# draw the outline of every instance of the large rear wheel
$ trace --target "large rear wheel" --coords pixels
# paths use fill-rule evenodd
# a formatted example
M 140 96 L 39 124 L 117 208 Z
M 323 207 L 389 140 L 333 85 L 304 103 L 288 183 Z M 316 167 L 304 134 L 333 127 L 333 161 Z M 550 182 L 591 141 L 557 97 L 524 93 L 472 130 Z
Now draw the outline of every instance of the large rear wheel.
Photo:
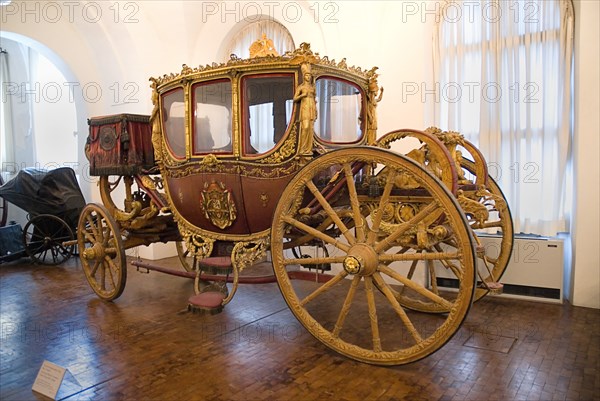
M 459 329 L 471 305 L 475 284 L 475 253 L 471 231 L 455 199 L 441 182 L 410 159 L 384 149 L 360 147 L 334 151 L 315 159 L 296 174 L 283 192 L 275 212 L 271 234 L 271 248 L 274 268 L 282 294 L 293 313 L 309 332 L 327 346 L 339 353 L 363 362 L 382 365 L 404 364 L 424 358 L 442 347 Z M 426 267 L 431 263 L 441 264 L 451 269 L 459 283 L 458 291 L 441 293 L 425 274 L 416 276 L 411 270 L 415 260 Z M 330 280 L 292 281 L 287 271 L 309 267 L 331 266 Z M 442 314 L 423 313 L 404 306 L 402 300 L 404 292 L 412 292 L 411 301 L 435 306 Z M 292 249 L 312 246 L 316 241 L 326 244 L 328 252 L 295 254 Z M 411 204 L 418 204 L 413 215 L 404 212 L 405 221 L 398 221 L 394 216 Z M 436 250 L 436 244 L 453 243 L 452 251 Z

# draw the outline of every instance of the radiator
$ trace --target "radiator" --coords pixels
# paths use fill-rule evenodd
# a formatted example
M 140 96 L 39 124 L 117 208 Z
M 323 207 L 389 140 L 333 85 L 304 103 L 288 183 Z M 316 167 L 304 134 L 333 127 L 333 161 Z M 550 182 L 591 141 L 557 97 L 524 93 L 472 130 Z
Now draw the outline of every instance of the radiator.
M 500 281 L 504 285 L 503 292 L 500 296 L 505 297 L 556 303 L 562 303 L 564 296 L 563 276 L 565 261 L 564 239 L 532 236 L 515 236 L 512 253 L 507 267 Z M 492 257 L 496 257 L 500 249 L 500 237 L 491 235 L 478 235 L 486 250 L 486 254 Z M 450 279 L 444 269 L 436 266 L 436 271 L 438 286 L 450 288 L 455 286 L 455 280 Z M 478 267 L 482 269 L 482 261 Z

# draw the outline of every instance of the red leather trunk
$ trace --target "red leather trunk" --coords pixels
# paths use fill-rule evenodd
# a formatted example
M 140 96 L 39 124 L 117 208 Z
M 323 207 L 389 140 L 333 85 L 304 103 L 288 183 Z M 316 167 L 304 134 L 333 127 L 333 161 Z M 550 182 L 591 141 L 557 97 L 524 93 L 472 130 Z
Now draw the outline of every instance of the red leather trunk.
M 89 131 L 86 147 L 86 151 L 90 164 L 90 175 L 94 176 L 109 175 L 131 175 L 142 174 L 155 167 L 154 154 L 151 138 L 152 132 L 149 116 L 132 114 L 120 114 L 92 118 L 88 119 Z

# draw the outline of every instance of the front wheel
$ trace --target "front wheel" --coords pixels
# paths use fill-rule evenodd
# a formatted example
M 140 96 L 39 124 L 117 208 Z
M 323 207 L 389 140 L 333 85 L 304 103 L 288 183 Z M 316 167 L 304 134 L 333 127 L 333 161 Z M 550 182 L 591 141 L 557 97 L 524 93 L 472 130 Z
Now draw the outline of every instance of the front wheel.
M 111 301 L 119 297 L 124 289 L 127 275 L 125 251 L 119 227 L 104 206 L 97 204 L 89 204 L 81 211 L 78 227 L 77 236 L 81 263 L 87 280 L 94 292 L 103 300 Z
M 475 253 L 470 229 L 455 199 L 441 182 L 410 159 L 384 149 L 361 147 L 330 152 L 316 159 L 299 171 L 286 187 L 276 209 L 271 233 L 273 265 L 281 292 L 292 312 L 311 334 L 331 349 L 358 361 L 381 365 L 397 365 L 416 361 L 429 355 L 444 345 L 459 329 L 471 306 L 475 283 Z M 426 274 L 415 274 L 415 260 L 426 267 L 433 263 L 449 268 L 460 283 L 457 292 L 442 293 Z M 288 271 L 325 265 L 331 265 L 330 279 L 317 282 L 291 281 Z M 405 306 L 398 294 L 411 293 L 411 301 L 435 306 L 444 314 L 423 313 Z M 312 244 L 316 241 L 325 243 L 328 249 L 327 254 L 295 256 L 291 249 Z M 420 205 L 414 214 L 404 214 L 405 222 L 395 219 L 396 212 L 414 204 Z M 448 242 L 454 245 L 450 251 L 439 250 L 435 247 Z

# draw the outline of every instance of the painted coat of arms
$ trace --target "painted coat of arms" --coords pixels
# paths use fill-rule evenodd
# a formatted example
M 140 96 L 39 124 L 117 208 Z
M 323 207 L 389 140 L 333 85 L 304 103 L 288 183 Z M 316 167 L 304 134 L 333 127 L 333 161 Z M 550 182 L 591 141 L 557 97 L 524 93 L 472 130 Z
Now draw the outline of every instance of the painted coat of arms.
M 206 218 L 210 220 L 212 224 L 221 229 L 231 226 L 237 217 L 235 204 L 230 191 L 226 189 L 224 183 L 212 181 L 209 185 L 208 181 L 204 184 L 204 188 L 201 194 L 201 201 L 204 212 Z

